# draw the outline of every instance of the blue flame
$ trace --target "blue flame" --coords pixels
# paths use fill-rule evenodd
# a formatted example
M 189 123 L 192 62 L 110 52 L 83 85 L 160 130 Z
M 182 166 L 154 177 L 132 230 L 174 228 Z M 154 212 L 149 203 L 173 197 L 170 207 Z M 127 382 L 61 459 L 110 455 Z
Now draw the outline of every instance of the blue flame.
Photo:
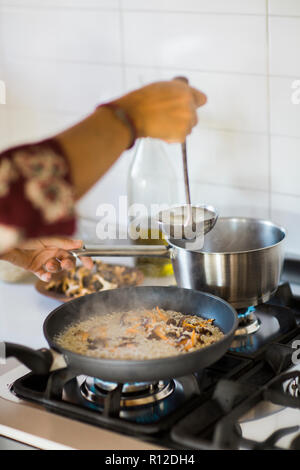
M 253 314 L 256 310 L 254 306 L 249 306 L 251 307 L 248 307 L 246 311 L 243 313 L 239 312 L 238 315 L 239 318 L 244 318 L 251 314 L 252 312 Z

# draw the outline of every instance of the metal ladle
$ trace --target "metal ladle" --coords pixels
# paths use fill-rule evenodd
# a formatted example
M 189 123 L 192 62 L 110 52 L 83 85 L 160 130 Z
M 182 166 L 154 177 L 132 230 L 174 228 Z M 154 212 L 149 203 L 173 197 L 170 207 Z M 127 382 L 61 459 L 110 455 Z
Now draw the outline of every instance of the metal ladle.
M 186 204 L 179 206 L 175 206 L 163 211 L 160 211 L 155 218 L 162 232 L 169 238 L 188 240 L 192 240 L 209 232 L 214 226 L 218 217 L 217 213 L 213 207 L 204 205 L 198 206 L 192 206 L 191 201 L 188 170 L 187 157 L 187 149 L 186 140 L 181 144 L 184 182 Z M 179 77 L 174 78 L 187 84 L 189 83 L 186 77 L 179 76 Z
M 175 206 L 163 211 L 161 211 L 156 215 L 155 219 L 161 230 L 169 240 L 194 240 L 208 233 L 214 227 L 218 217 L 217 211 L 213 206 L 207 205 L 196 205 L 187 204 L 179 206 Z M 189 210 L 189 216 L 186 215 Z

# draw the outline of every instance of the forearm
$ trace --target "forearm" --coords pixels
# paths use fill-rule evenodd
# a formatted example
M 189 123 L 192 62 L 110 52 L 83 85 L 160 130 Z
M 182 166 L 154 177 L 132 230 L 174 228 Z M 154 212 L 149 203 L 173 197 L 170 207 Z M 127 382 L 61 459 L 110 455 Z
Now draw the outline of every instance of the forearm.
M 108 107 L 101 107 L 80 123 L 50 139 L 9 149 L 0 154 L 0 251 L 4 252 L 16 245 L 23 239 L 50 236 L 57 234 L 71 235 L 75 229 L 74 197 L 79 198 L 95 184 L 117 159 L 123 151 L 129 147 L 136 137 L 150 137 L 172 142 L 182 142 L 197 122 L 196 108 L 205 103 L 206 99 L 202 93 L 175 79 L 170 82 L 158 82 L 130 93 L 110 103 L 124 112 L 123 116 Z
M 73 183 L 75 187 L 76 198 L 80 198 L 109 168 L 126 148 L 130 146 L 133 137 L 150 137 L 162 139 L 171 142 L 182 142 L 197 122 L 196 108 L 204 104 L 206 100 L 206 96 L 181 81 L 176 80 L 169 82 L 159 82 L 149 85 L 115 100 L 111 104 L 120 108 L 127 114 L 133 124 L 135 136 L 132 136 L 132 129 L 116 116 L 112 109 L 107 107 L 99 107 L 92 115 L 73 127 L 58 135 L 56 139 L 62 148 L 70 163 Z
M 104 107 L 100 107 L 91 115 L 75 126 L 63 132 L 56 137 L 70 163 L 73 184 L 75 189 L 75 197 L 79 198 L 92 187 L 117 159 L 124 150 L 130 145 L 131 139 L 131 133 L 129 128 L 120 120 L 116 117 L 111 109 Z

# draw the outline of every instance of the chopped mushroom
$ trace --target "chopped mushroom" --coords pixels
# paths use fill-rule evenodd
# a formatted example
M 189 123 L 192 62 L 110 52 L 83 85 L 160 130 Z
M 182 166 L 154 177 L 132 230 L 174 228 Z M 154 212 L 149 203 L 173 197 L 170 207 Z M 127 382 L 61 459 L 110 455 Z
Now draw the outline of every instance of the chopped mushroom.
M 77 297 L 105 290 L 113 289 L 118 287 L 125 286 L 136 285 L 140 284 L 143 278 L 142 274 L 138 269 L 129 267 L 108 264 L 97 261 L 95 261 L 93 271 L 83 266 L 76 266 L 73 270 L 66 272 L 64 276 L 51 281 L 45 285 L 46 290 L 53 291 L 60 294 L 64 294 L 68 297 Z
M 169 356 L 191 352 L 214 343 L 223 336 L 221 330 L 213 324 L 213 320 L 202 318 L 196 315 L 183 314 L 172 310 L 164 310 L 158 306 L 151 309 L 141 309 L 124 312 L 109 313 L 93 317 L 70 328 L 72 332 L 68 338 L 68 331 L 65 333 L 69 347 L 65 346 L 63 338 L 60 344 L 68 349 L 74 341 L 74 350 L 76 353 L 76 344 L 81 353 L 97 357 L 128 359 L 146 359 Z

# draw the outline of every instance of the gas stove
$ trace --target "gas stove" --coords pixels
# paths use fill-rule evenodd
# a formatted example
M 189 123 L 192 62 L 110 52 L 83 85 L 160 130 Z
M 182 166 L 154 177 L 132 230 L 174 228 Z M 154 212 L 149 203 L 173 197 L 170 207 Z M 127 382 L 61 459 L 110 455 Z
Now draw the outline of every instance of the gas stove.
M 32 404 L 55 414 L 102 429 L 127 436 L 152 445 L 170 449 L 210 449 L 227 448 L 267 449 L 280 448 L 279 442 L 285 436 L 289 436 L 288 448 L 300 448 L 300 433 L 297 425 L 283 426 L 259 442 L 244 433 L 245 424 L 266 418 L 289 408 L 300 410 L 300 365 L 293 365 L 294 342 L 300 339 L 300 297 L 293 295 L 288 283 L 283 283 L 274 296 L 268 303 L 238 311 L 240 322 L 239 330 L 228 353 L 210 367 L 190 375 L 166 381 L 118 384 L 91 377 L 70 375 L 68 370 L 54 371 L 48 376 L 37 376 L 32 373 L 15 377 L 9 385 L 10 396 Z

